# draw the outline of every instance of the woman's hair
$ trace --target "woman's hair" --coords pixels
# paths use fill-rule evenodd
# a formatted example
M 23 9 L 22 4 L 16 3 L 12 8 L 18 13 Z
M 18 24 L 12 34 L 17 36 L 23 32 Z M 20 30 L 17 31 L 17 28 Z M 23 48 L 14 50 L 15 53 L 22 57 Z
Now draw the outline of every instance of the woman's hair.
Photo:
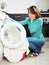
M 40 12 L 36 6 L 32 6 L 28 8 L 28 14 L 30 10 L 31 14 L 35 14 L 36 15 L 36 19 L 38 19 L 40 16 L 41 18 L 41 16 Z

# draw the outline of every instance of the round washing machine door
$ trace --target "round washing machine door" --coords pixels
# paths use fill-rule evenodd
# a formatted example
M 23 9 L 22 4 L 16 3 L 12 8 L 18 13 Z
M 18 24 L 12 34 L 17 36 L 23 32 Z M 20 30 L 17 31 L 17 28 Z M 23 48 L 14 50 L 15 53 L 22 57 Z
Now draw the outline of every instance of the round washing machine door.
M 23 42 L 25 38 L 26 40 L 26 32 L 23 26 L 17 22 L 8 22 L 8 24 L 7 22 L 1 30 L 1 34 L 0 32 L 1 36 L 1 40 L 4 46 L 8 47 L 9 48 L 15 48 L 19 47 Z

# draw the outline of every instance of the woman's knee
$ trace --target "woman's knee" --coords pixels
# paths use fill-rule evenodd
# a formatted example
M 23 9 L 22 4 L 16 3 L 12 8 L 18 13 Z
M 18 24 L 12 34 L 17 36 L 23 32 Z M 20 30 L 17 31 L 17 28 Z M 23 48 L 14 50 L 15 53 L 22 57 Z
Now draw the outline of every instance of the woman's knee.
M 42 41 L 41 43 L 41 47 L 44 46 L 45 42 Z

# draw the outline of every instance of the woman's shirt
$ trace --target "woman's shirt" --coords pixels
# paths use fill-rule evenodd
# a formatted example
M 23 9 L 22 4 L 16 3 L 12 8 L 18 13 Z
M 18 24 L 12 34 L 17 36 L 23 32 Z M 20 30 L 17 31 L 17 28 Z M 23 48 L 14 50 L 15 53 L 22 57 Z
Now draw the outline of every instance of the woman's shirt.
M 32 37 L 35 37 L 40 39 L 44 41 L 45 43 L 45 41 L 44 37 L 42 33 L 43 22 L 41 18 L 39 18 L 35 20 L 34 21 L 29 19 L 30 18 L 27 18 L 23 21 L 18 22 L 23 25 L 24 25 L 28 24 L 28 28 Z

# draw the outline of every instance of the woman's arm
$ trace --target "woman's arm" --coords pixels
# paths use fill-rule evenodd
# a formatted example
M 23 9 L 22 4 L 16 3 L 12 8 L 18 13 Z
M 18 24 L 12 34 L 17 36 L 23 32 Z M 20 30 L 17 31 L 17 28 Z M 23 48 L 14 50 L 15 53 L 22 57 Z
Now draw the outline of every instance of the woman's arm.
M 17 21 L 11 18 L 10 17 L 11 22 L 17 22 L 23 25 L 29 24 L 28 23 L 28 19 L 26 18 L 25 20 L 21 21 Z
M 19 21 L 20 24 L 24 25 L 28 24 L 28 20 L 26 19 L 22 21 Z

